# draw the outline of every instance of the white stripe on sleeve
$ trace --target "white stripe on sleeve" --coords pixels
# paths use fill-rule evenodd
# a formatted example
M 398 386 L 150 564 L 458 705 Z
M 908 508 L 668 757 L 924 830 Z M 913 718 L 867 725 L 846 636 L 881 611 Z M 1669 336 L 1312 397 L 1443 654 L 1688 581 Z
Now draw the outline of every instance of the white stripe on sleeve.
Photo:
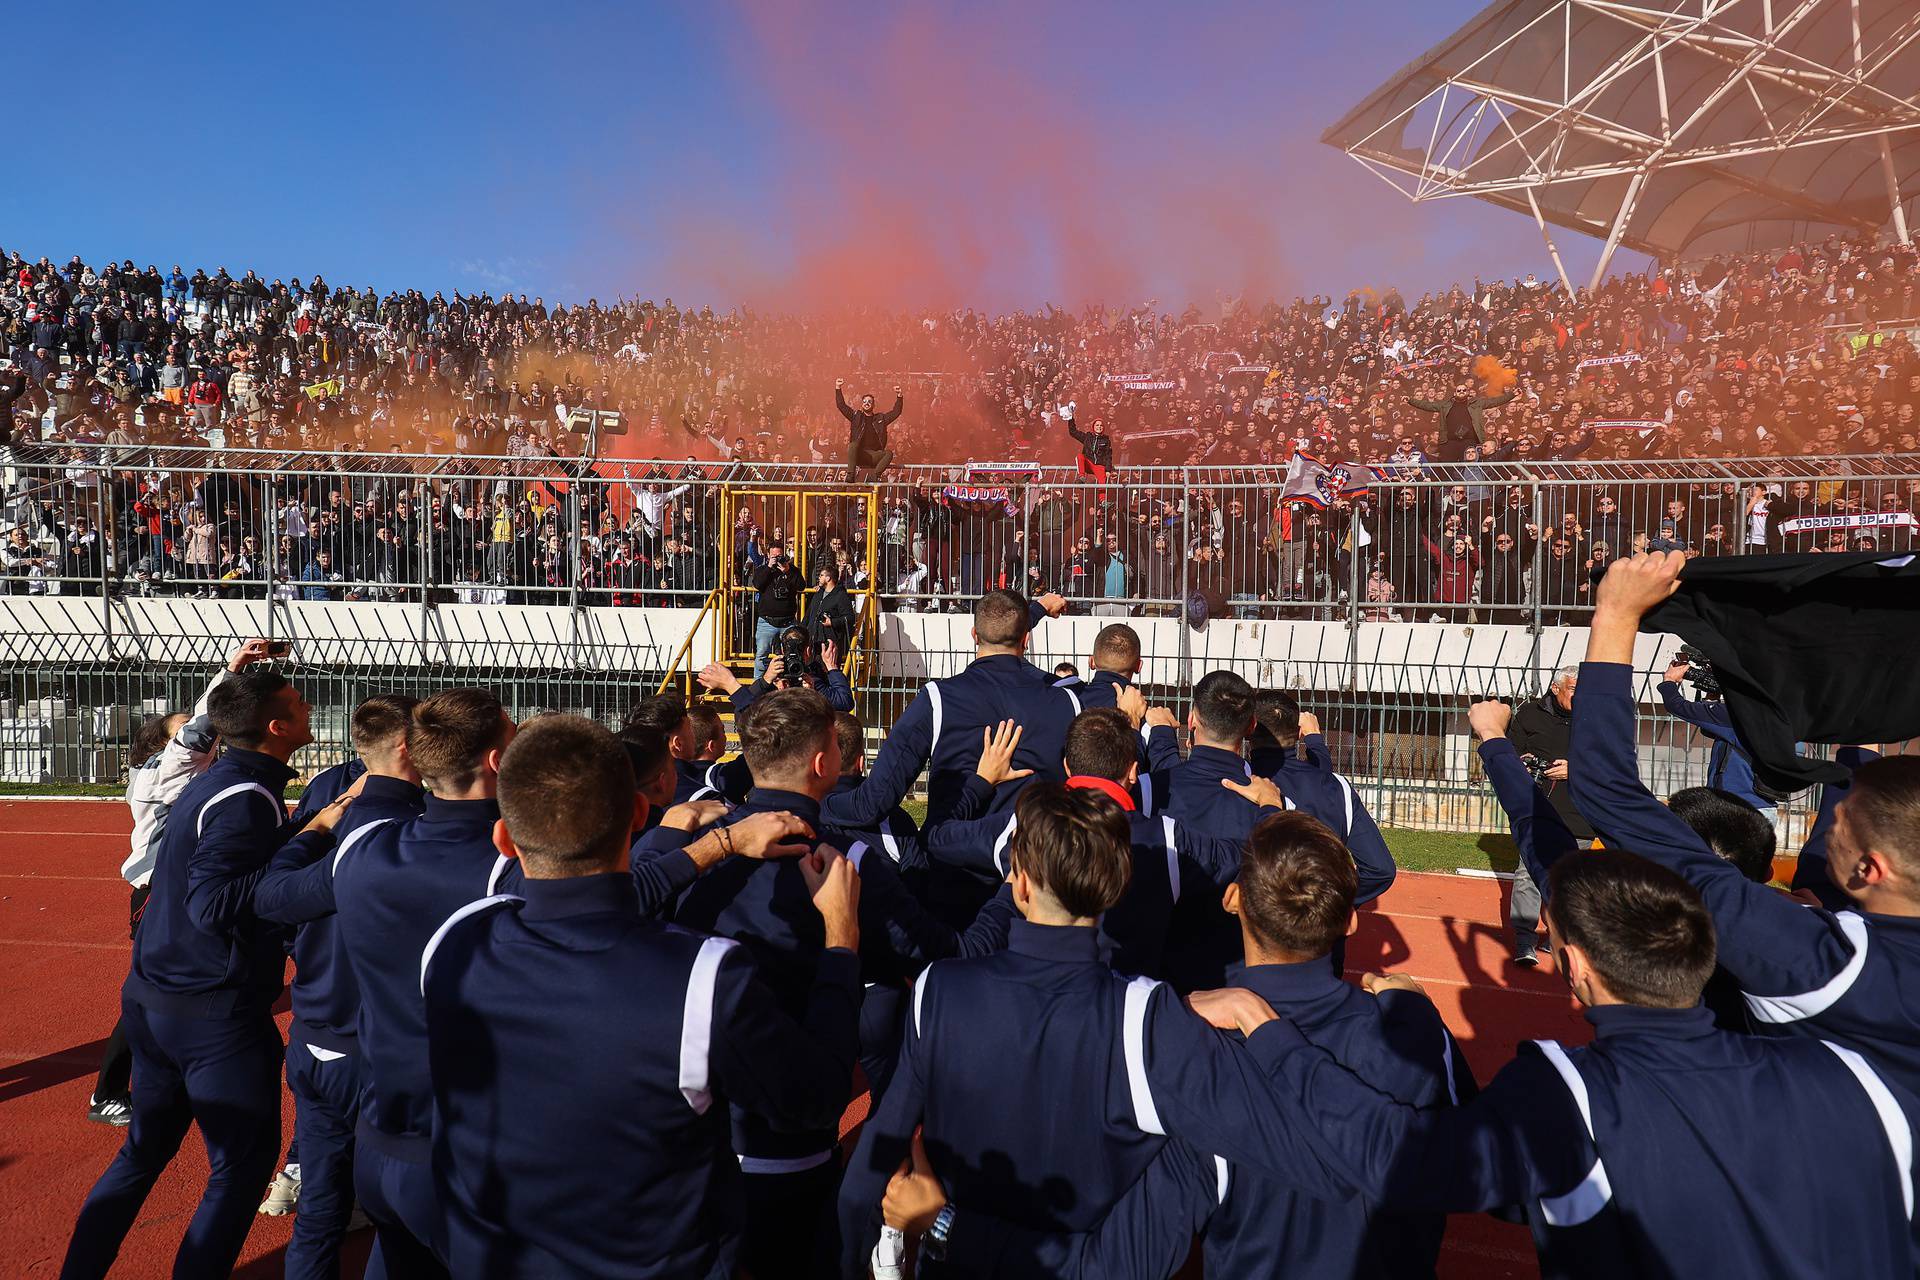
M 712 1102 L 710 1083 L 710 1054 L 718 970 L 727 953 L 739 944 L 730 939 L 710 938 L 704 940 L 691 967 L 684 999 L 679 1052 L 678 1087 L 695 1114 L 705 1114 Z
M 1144 976 L 1130 981 L 1125 994 L 1122 1045 L 1136 1125 L 1145 1133 L 1165 1136 L 1153 1099 L 1145 1061 L 1146 1020 L 1153 991 L 1160 983 Z
M 1760 1021 L 1776 1024 L 1788 1023 L 1818 1016 L 1842 998 L 1860 977 L 1866 960 L 1870 937 L 1867 921 L 1855 912 L 1845 911 L 1835 915 L 1836 922 L 1853 947 L 1853 952 L 1846 965 L 1824 985 L 1810 992 L 1796 995 L 1762 996 L 1747 993 L 1744 997 L 1749 1010 Z

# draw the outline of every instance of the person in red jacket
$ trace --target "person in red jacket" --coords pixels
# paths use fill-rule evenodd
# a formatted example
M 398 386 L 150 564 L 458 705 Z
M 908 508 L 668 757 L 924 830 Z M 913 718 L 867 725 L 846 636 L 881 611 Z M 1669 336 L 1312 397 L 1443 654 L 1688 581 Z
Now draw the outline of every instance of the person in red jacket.
M 1435 600 L 1449 607 L 1440 611 L 1449 619 L 1464 616 L 1464 607 L 1470 602 L 1474 579 L 1479 563 L 1479 556 L 1471 540 L 1463 536 L 1449 537 L 1444 547 L 1423 535 L 1422 541 L 1435 564 Z
M 203 369 L 199 369 L 188 388 L 187 402 L 195 418 L 197 428 L 203 432 L 209 432 L 219 425 L 220 407 L 225 398 L 223 388 Z

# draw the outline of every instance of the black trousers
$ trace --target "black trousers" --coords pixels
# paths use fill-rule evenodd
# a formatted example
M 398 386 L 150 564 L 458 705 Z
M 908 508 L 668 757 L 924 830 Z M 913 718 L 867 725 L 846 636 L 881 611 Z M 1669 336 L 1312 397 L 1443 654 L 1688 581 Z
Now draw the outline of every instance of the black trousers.
M 108 1040 L 92 1095 L 95 1100 L 129 1093 L 133 1060 L 122 1022 L 117 1021 Z M 129 937 L 135 936 L 141 915 L 151 887 L 144 885 L 131 888 Z

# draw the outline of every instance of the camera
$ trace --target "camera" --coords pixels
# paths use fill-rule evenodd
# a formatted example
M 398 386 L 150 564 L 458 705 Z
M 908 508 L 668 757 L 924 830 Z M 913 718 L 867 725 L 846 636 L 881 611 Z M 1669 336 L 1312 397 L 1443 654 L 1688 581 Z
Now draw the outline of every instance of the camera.
M 1673 663 L 1686 663 L 1689 667 L 1688 677 L 1699 694 L 1717 698 L 1723 691 L 1710 662 L 1705 655 L 1691 645 L 1683 644 L 1673 658 Z
M 778 651 L 782 662 L 784 679 L 797 685 L 803 682 L 807 670 L 809 642 L 805 634 L 791 631 L 781 634 Z
M 1519 757 L 1534 782 L 1539 784 L 1545 781 L 1547 772 L 1552 766 L 1552 762 L 1541 758 L 1533 753 L 1526 753 Z

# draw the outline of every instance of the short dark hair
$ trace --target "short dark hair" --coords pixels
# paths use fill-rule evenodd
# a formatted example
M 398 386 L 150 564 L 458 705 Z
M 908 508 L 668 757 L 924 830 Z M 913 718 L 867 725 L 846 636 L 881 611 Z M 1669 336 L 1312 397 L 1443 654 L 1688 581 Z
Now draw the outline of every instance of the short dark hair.
M 678 694 L 661 694 L 641 699 L 631 707 L 622 722 L 621 734 L 631 729 L 657 732 L 670 735 L 676 731 L 688 713 L 686 705 Z
M 1697 1004 L 1716 964 L 1716 938 L 1712 919 L 1697 891 L 1675 873 L 1627 850 L 1603 850 L 1558 859 L 1550 875 L 1550 920 L 1565 943 L 1581 948 L 1612 995 L 1626 1002 L 1650 1007 L 1689 1008 Z
M 1138 633 L 1127 623 L 1110 623 L 1102 628 L 1096 635 L 1091 656 L 1092 665 L 1100 669 L 1120 673 L 1131 673 L 1141 659 L 1142 645 Z
M 431 788 L 437 791 L 462 791 L 471 786 L 481 770 L 487 753 L 500 745 L 505 733 L 505 711 L 495 694 L 487 689 L 472 687 L 442 691 L 417 704 L 407 731 L 407 747 L 414 766 Z
M 1009 844 L 1011 862 L 1077 918 L 1095 918 L 1114 907 L 1125 893 L 1132 871 L 1131 835 L 1125 813 L 1106 796 L 1088 789 L 1070 789 L 1049 779 L 1032 783 L 1021 791 L 1015 807 L 1016 825 Z
M 1747 879 L 1763 885 L 1772 879 L 1772 861 L 1778 842 L 1772 823 L 1735 794 L 1721 789 L 1703 786 L 1678 790 L 1669 797 L 1669 808 L 1708 845 L 1717 856 L 1735 866 Z
M 500 766 L 498 799 L 502 819 L 529 870 L 555 877 L 596 872 L 627 847 L 634 811 L 635 781 L 627 752 L 608 729 L 582 717 L 556 713 L 529 724 L 507 749 Z
M 1101 778 L 1116 782 L 1124 778 L 1129 767 L 1137 761 L 1138 737 L 1125 713 L 1114 707 L 1101 707 L 1084 710 L 1071 721 L 1066 738 L 1065 753 L 1067 768 L 1071 774 Z
M 686 709 L 686 716 L 689 724 L 693 748 L 697 758 L 710 750 L 724 751 L 726 744 L 726 730 L 720 715 L 713 706 L 697 702 Z
M 390 746 L 405 734 L 420 700 L 409 695 L 390 693 L 374 694 L 363 701 L 354 709 L 350 725 L 351 740 L 356 753 L 363 754 Z
M 1297 700 L 1285 690 L 1256 690 L 1254 697 L 1255 737 L 1270 736 L 1282 749 L 1297 746 L 1300 735 L 1300 708 Z
M 276 672 L 257 666 L 250 666 L 222 681 L 212 689 L 207 698 L 207 714 L 213 731 L 226 743 L 246 749 L 257 748 L 264 739 L 277 709 L 278 695 L 290 686 L 288 681 Z
M 794 688 L 774 691 L 755 700 L 751 717 L 741 731 L 745 758 L 756 780 L 763 774 L 775 774 L 799 764 L 819 750 L 835 731 L 834 712 L 821 694 L 810 689 Z
M 976 604 L 973 613 L 973 625 L 977 641 L 982 644 L 1011 645 L 1023 638 L 1029 630 L 1028 601 L 1018 593 L 1004 588 L 987 591 Z
M 669 735 L 658 730 L 634 727 L 624 729 L 615 737 L 626 752 L 632 771 L 636 790 L 644 790 L 657 780 L 664 770 L 671 768 L 672 756 Z
M 1210 736 L 1220 740 L 1237 741 L 1245 737 L 1254 718 L 1254 691 L 1246 680 L 1232 671 L 1209 672 L 1194 687 L 1193 708 L 1200 725 Z
M 1298 810 L 1269 815 L 1254 827 L 1243 850 L 1238 878 L 1241 920 L 1251 934 L 1265 944 L 1305 959 L 1329 954 L 1346 931 L 1354 909 L 1358 886 L 1354 861 L 1340 838 L 1318 819 Z
M 1892 756 L 1866 763 L 1854 772 L 1847 797 L 1842 801 L 1851 831 L 1860 845 L 1890 856 L 1909 879 L 1920 877 L 1920 756 Z
M 864 758 L 864 726 L 859 717 L 849 712 L 837 712 L 835 716 L 835 728 L 842 758 L 841 765 L 842 775 L 860 773 L 859 767 Z

